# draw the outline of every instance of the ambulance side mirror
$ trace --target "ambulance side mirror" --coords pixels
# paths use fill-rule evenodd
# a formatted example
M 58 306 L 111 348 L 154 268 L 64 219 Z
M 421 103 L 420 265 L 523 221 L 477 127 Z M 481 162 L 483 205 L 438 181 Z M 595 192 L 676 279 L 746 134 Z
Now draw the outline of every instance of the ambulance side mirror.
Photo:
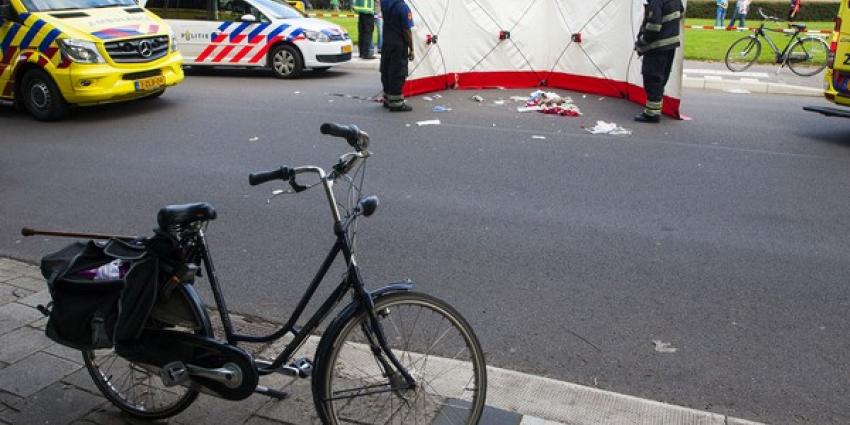
M 257 18 L 253 15 L 249 14 L 245 14 L 240 18 L 241 22 L 244 22 L 253 23 L 257 22 Z

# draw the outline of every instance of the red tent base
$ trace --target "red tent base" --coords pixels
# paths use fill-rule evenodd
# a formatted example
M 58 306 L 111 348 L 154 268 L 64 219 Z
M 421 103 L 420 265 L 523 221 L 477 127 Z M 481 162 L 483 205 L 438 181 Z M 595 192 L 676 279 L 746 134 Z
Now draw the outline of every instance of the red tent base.
M 548 73 L 540 73 L 532 71 L 513 71 L 509 72 L 477 72 L 455 73 L 408 80 L 404 88 L 405 97 L 449 89 L 485 89 L 502 88 L 509 89 L 538 88 L 542 87 L 569 90 L 604 96 L 624 98 L 641 105 L 646 103 L 646 94 L 643 88 L 633 84 L 594 77 L 585 76 L 554 72 Z M 685 118 L 680 114 L 680 99 L 664 96 L 663 114 L 679 119 Z

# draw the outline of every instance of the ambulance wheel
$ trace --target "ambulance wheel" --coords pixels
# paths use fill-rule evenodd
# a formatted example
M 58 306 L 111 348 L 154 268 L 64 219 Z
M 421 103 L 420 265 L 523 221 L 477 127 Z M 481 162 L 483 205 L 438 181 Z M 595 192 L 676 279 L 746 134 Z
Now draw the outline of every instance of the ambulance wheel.
M 272 70 L 276 78 L 288 79 L 298 77 L 302 72 L 304 68 L 303 59 L 298 49 L 293 46 L 284 44 L 280 44 L 273 49 L 270 55 L 270 61 Z
M 26 72 L 23 77 L 19 93 L 20 93 L 23 105 L 37 120 L 44 121 L 55 121 L 64 118 L 68 113 L 70 108 L 68 104 L 64 99 L 60 91 L 50 76 L 45 72 L 39 69 L 33 69 Z

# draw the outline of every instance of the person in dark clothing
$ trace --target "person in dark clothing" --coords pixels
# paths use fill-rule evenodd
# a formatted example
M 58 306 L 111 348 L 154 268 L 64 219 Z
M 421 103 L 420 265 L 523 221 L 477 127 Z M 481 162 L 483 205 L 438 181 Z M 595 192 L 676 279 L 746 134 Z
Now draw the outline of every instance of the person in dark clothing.
M 411 30 L 413 23 L 412 13 L 404 0 L 381 0 L 381 8 L 384 19 L 384 36 L 382 49 L 380 69 L 384 95 L 384 106 L 395 112 L 403 112 L 410 111 L 413 109 L 404 101 L 403 90 L 408 74 L 408 61 L 413 61 L 415 57 Z
M 645 8 L 645 14 L 642 26 L 635 45 L 635 49 L 639 56 L 643 56 L 642 71 L 647 99 L 644 111 L 635 117 L 635 121 L 655 123 L 659 123 L 663 105 L 664 89 L 667 83 L 671 72 L 676 50 L 680 45 L 680 22 L 684 15 L 684 9 L 681 0 L 644 0 Z
M 374 0 L 353 0 L 352 8 L 358 15 L 358 46 L 361 59 L 374 59 L 375 57 L 372 52 L 372 42 L 375 24 L 375 19 Z

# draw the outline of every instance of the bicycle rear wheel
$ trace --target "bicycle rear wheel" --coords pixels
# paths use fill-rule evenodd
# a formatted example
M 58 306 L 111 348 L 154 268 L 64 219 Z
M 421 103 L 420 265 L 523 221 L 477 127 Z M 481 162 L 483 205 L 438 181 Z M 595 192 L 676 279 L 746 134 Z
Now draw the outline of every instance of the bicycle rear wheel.
M 734 72 L 741 72 L 747 69 L 758 60 L 762 49 L 761 42 L 756 36 L 748 36 L 740 39 L 733 43 L 728 50 L 725 57 L 725 62 L 728 69 Z
M 796 74 L 802 76 L 812 76 L 817 74 L 824 70 L 826 66 L 829 53 L 829 48 L 823 40 L 817 37 L 802 37 L 789 49 L 788 58 L 788 67 Z
M 414 293 L 400 293 L 379 298 L 375 304 L 375 309 L 391 350 L 417 383 L 414 388 L 404 389 L 404 379 L 397 374 L 388 377 L 371 347 L 366 336 L 371 327 L 368 315 L 363 311 L 353 314 L 330 331 L 317 351 L 317 373 L 313 375 L 314 399 L 319 416 L 325 424 L 407 424 L 414 423 L 477 424 L 481 417 L 486 397 L 486 366 L 483 352 L 472 329 L 459 313 L 443 301 L 426 295 Z

